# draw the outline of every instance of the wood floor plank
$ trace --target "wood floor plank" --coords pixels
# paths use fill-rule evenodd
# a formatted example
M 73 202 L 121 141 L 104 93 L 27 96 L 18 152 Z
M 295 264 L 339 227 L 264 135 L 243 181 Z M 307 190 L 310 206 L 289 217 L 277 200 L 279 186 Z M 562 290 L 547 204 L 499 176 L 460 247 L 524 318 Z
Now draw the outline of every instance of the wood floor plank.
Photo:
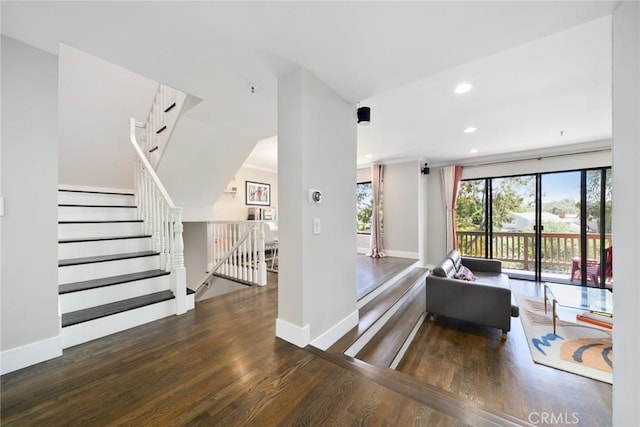
M 195 310 L 180 316 L 173 316 L 65 350 L 64 356 L 1 376 L 0 422 L 3 426 L 194 425 L 426 425 L 433 426 L 505 424 L 504 420 L 526 420 L 530 411 L 577 411 L 583 424 L 611 425 L 611 386 L 535 364 L 531 360 L 520 325 L 515 322 L 506 343 L 500 343 L 500 332 L 441 319 L 424 323 L 397 372 L 374 367 L 354 359 L 359 371 L 354 371 L 347 362 L 334 360 L 338 355 L 301 349 L 275 337 L 275 320 L 277 316 L 277 275 L 270 274 L 268 286 L 249 288 L 200 302 Z
M 343 353 L 381 317 L 408 292 L 414 287 L 418 281 L 423 281 L 427 274 L 427 269 L 415 268 L 414 269 L 383 292 L 374 299 L 362 307 L 359 311 L 359 323 L 331 346 L 327 351 Z
M 421 327 L 397 370 L 411 376 L 422 383 L 446 390 L 460 397 L 526 420 L 532 412 L 544 412 L 560 414 L 575 412 L 582 422 L 590 425 L 611 426 L 611 385 L 533 363 L 519 318 L 512 318 L 512 328 L 506 341 L 501 341 L 501 332 L 496 329 L 482 327 L 437 316 L 434 321 L 427 321 Z M 512 291 L 523 295 L 540 296 L 542 289 L 540 283 L 521 281 L 511 279 Z
M 355 357 L 366 362 L 378 366 L 389 367 L 393 361 L 410 334 L 419 319 L 425 312 L 426 301 L 425 300 L 425 283 L 422 281 L 416 284 L 407 295 L 397 312 L 392 315 L 385 324 L 378 332 L 358 353 Z

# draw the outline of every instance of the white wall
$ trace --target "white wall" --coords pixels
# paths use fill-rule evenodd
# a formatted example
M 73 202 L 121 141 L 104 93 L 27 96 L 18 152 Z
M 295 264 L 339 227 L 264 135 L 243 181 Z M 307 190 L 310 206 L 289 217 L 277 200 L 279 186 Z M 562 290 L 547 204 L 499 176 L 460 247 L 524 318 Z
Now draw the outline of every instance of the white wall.
M 475 166 L 465 166 L 463 172 L 463 179 L 476 179 L 542 172 L 549 172 L 587 168 L 612 166 L 611 151 L 607 150 L 591 153 L 577 154 L 531 160 L 512 161 Z M 427 210 L 428 214 L 427 233 L 427 252 L 426 256 L 427 264 L 435 264 L 446 254 L 445 233 L 446 229 L 445 212 L 441 189 L 440 168 L 431 168 L 431 173 L 427 176 L 428 184 Z
M 5 212 L 2 218 L 1 323 L 2 374 L 60 355 L 62 351 L 62 342 L 59 336 L 57 246 L 58 124 L 58 62 L 55 56 L 2 36 L 2 136 L 1 193 L 5 200 Z
M 465 166 L 463 172 L 463 179 L 470 179 L 516 175 L 532 173 L 538 173 L 562 171 L 611 166 L 612 162 L 612 155 L 611 150 L 602 150 L 597 152 L 573 154 L 551 157 L 543 157 L 539 159 L 502 162 L 495 163 L 477 166 Z
M 196 291 L 200 284 L 199 281 L 204 277 L 207 272 L 207 222 L 183 222 L 184 228 L 183 232 L 185 264 L 186 271 L 187 287 Z
M 356 172 L 356 132 L 355 107 L 342 99 L 306 70 L 297 69 L 278 81 L 279 249 L 278 318 L 276 322 L 276 335 L 299 346 L 307 345 L 313 340 L 327 342 L 338 338 L 357 323 L 356 286 L 355 192 Z M 323 192 L 322 204 L 314 205 L 308 202 L 309 189 L 317 189 Z M 321 220 L 321 233 L 316 235 L 311 232 L 314 217 Z
M 238 135 L 238 127 L 213 126 L 193 118 L 201 110 L 207 107 L 206 100 L 180 118 L 157 171 L 160 178 L 177 205 L 185 208 L 183 218 L 187 221 L 206 221 L 214 219 L 214 205 L 233 176 L 242 165 L 258 141 L 249 130 L 246 135 Z
M 235 181 L 231 180 L 229 186 L 233 185 L 237 187 L 237 191 L 235 194 L 223 192 L 217 200 L 213 208 L 213 216 L 215 220 L 220 220 L 241 221 L 247 219 L 248 207 L 245 203 L 245 181 L 250 181 L 271 184 L 271 208 L 275 208 L 277 216 L 278 198 L 278 177 L 276 173 L 245 167 L 241 167 L 234 175 Z
M 638 283 L 638 261 L 640 257 L 640 154 L 640 83 L 640 5 L 636 2 L 622 2 L 613 14 L 613 178 L 614 182 L 613 203 L 613 229 L 616 249 L 613 267 L 616 280 L 616 290 L 613 295 L 616 321 L 613 336 L 615 351 L 613 387 L 613 426 L 640 426 L 640 369 L 638 358 L 640 348 L 638 330 L 640 323 L 640 287 Z
M 420 177 L 420 164 L 416 161 L 407 162 L 384 165 L 384 186 L 383 190 L 384 196 L 383 210 L 384 232 L 384 248 L 387 255 L 392 256 L 418 258 L 418 243 L 419 239 L 418 230 L 418 188 Z M 370 244 L 370 235 L 357 235 L 357 246 L 360 253 L 367 252 Z M 357 182 L 371 181 L 371 167 L 357 169 Z
M 59 183 L 66 184 L 115 188 L 133 188 L 133 170 L 134 152 L 129 139 L 129 118 L 133 117 L 140 122 L 145 122 L 157 90 L 158 83 L 64 44 L 60 44 L 59 52 L 60 87 L 59 124 L 60 145 L 59 156 Z
M 413 257 L 418 258 L 418 186 L 420 178 L 420 164 L 416 161 L 385 165 L 384 170 L 384 244 L 386 252 L 390 255 Z

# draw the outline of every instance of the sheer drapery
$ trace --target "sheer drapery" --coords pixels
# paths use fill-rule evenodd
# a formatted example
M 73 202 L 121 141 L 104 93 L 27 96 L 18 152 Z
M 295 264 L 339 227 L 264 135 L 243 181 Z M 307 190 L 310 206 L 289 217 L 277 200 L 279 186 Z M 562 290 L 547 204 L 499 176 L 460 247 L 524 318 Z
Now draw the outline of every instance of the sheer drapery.
M 370 249 L 366 256 L 377 258 L 385 257 L 383 246 L 383 241 L 381 229 L 381 222 L 382 218 L 380 205 L 382 194 L 383 170 L 383 165 L 372 165 L 372 193 L 373 198 L 371 223 Z
M 455 230 L 455 209 L 459 184 L 462 178 L 463 166 L 448 166 L 441 168 L 441 178 L 443 201 L 445 206 L 446 214 L 445 240 L 447 253 L 451 250 L 457 248 L 457 242 Z

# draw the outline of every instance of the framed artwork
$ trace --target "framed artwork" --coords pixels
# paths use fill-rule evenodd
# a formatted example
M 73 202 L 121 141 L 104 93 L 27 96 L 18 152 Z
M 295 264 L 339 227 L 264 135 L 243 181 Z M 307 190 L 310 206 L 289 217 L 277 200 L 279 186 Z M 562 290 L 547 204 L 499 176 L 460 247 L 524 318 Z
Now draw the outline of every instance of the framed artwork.
M 250 181 L 245 181 L 245 205 L 266 206 L 270 206 L 271 202 L 270 184 L 254 182 Z

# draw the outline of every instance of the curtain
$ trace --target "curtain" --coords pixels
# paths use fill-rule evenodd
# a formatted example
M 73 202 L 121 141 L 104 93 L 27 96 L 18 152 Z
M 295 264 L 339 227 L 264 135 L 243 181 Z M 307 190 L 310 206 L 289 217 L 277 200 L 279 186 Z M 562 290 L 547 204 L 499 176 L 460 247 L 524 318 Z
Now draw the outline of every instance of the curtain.
M 372 218 L 372 225 L 370 241 L 370 249 L 366 256 L 377 258 L 385 257 L 383 246 L 383 242 L 381 230 L 381 223 L 382 219 L 380 202 L 381 202 L 382 193 L 383 171 L 383 165 L 372 165 L 372 189 L 373 193 Z
M 446 252 L 457 248 L 457 242 L 455 230 L 455 209 L 459 184 L 462 178 L 463 166 L 448 166 L 441 168 L 441 179 L 443 200 L 445 208 L 446 223 L 445 232 L 445 236 Z

